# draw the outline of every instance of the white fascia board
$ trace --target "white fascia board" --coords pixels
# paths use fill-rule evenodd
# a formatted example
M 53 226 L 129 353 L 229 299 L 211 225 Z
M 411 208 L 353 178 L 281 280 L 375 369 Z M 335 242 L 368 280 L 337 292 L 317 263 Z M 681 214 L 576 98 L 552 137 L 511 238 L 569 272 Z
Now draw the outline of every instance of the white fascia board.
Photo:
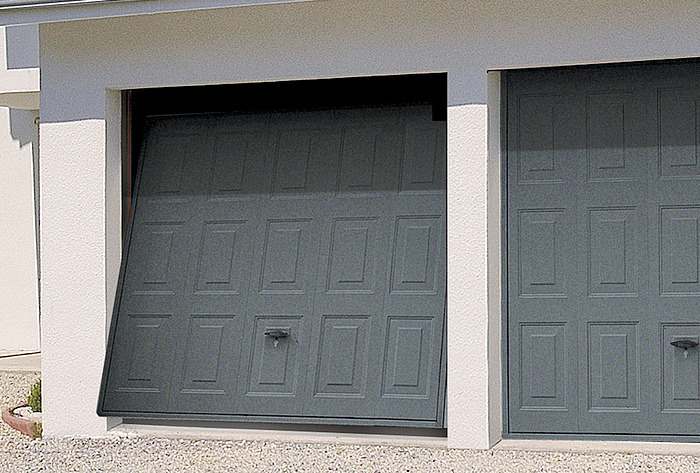
M 258 5 L 284 3 L 293 3 L 307 1 L 323 1 L 321 0 L 114 0 L 36 1 L 29 0 L 25 1 L 20 0 L 13 4 L 0 2 L 0 26 L 55 22 L 125 16 L 154 14 L 158 13 Z
M 39 83 L 40 72 L 39 68 L 28 68 L 30 69 L 4 70 L 0 69 L 0 106 L 29 110 L 39 110 L 39 93 L 40 81 Z

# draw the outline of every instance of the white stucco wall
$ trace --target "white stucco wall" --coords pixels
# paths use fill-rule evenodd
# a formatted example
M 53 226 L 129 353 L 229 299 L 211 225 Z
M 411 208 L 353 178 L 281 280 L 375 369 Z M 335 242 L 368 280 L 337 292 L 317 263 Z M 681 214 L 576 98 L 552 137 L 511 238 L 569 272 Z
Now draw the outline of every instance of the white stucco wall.
M 2 201 L 0 208 L 0 355 L 39 351 L 39 319 L 38 306 L 37 257 L 35 242 L 34 175 L 33 163 L 35 147 L 37 142 L 35 119 L 38 113 L 0 107 L 0 197 Z
M 104 434 L 107 423 L 94 414 L 104 353 L 106 323 L 118 268 L 119 214 L 115 201 L 121 185 L 118 169 L 120 151 L 116 89 L 446 71 L 448 75 L 448 385 L 447 401 L 448 445 L 455 447 L 487 448 L 499 439 L 501 430 L 500 355 L 500 215 L 498 78 L 486 72 L 505 68 L 692 57 L 700 52 L 700 3 L 686 0 L 666 4 L 650 0 L 618 3 L 595 0 L 515 0 L 508 2 L 489 2 L 390 0 L 330 0 L 314 2 L 51 24 L 41 26 L 42 103 L 42 213 L 44 352 L 45 434 Z
M 0 196 L 3 202 L 0 213 L 0 355 L 34 352 L 40 349 L 39 330 L 38 284 L 35 218 L 34 180 L 34 162 L 38 148 L 37 125 L 35 121 L 38 117 L 38 111 L 21 110 L 0 106 Z M 5 28 L 0 28 L 0 104 L 33 108 L 38 108 L 38 69 L 7 70 Z M 33 92 L 35 100 L 26 100 Z

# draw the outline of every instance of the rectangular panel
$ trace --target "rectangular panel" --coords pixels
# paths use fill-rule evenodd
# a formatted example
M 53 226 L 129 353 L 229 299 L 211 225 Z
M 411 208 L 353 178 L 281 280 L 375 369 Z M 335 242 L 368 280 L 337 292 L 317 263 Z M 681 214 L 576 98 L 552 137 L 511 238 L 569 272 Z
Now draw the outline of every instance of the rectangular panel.
M 375 181 L 378 141 L 381 130 L 373 127 L 361 128 L 355 128 L 349 127 L 344 130 L 342 141 L 341 170 L 341 176 L 340 183 L 341 189 L 348 192 L 377 190 Z
M 399 186 L 397 169 L 401 150 L 402 139 L 402 130 L 399 122 L 391 111 L 362 112 L 358 111 L 349 111 L 346 115 L 346 125 L 341 127 L 340 148 L 340 162 L 337 185 L 337 195 L 342 197 L 371 195 L 376 192 L 397 191 Z
M 196 293 L 203 294 L 212 294 L 216 293 L 229 294 L 238 294 L 240 290 L 241 267 L 242 257 L 241 252 L 243 248 L 244 242 L 240 241 L 240 234 L 247 221 L 231 221 L 227 222 L 204 222 L 200 246 L 197 274 Z
M 299 219 L 295 220 L 268 220 L 265 237 L 263 270 L 261 274 L 260 292 L 285 292 L 301 294 L 306 292 L 308 257 L 310 238 L 309 234 L 311 219 Z
M 185 353 L 183 383 L 181 394 L 225 394 L 228 388 L 229 379 L 232 369 L 228 360 L 234 356 L 231 352 L 234 348 L 231 343 L 234 336 L 234 316 L 217 316 L 197 315 L 191 317 Z
M 209 184 L 209 197 L 212 201 L 248 200 L 257 195 L 264 194 L 269 194 L 264 168 L 269 138 L 267 133 L 218 131 L 215 135 L 213 142 L 213 159 L 211 175 L 211 180 Z
M 700 342 L 700 324 L 694 323 L 682 323 L 670 324 L 661 324 L 662 337 L 661 341 L 662 345 L 662 411 L 688 411 L 696 414 L 700 414 L 700 360 L 698 347 L 685 349 L 671 345 L 671 343 L 680 340 L 689 340 L 696 343 Z
M 388 317 L 387 336 L 385 348 L 382 398 L 427 398 L 429 394 L 430 381 L 435 361 L 431 349 L 434 332 L 434 317 L 395 317 Z
M 625 93 L 599 93 L 587 95 L 587 144 L 588 176 L 589 180 L 633 180 L 638 171 L 632 167 L 635 154 L 639 154 L 640 143 L 635 143 L 635 137 L 632 131 L 634 127 L 632 121 L 639 121 L 642 117 L 636 116 L 631 102 L 633 94 Z
M 313 140 L 317 139 L 318 130 L 283 130 L 279 132 L 273 189 L 274 195 L 308 193 L 311 182 L 309 182 L 310 174 L 311 156 Z
M 298 387 L 299 361 L 297 357 L 298 347 L 298 337 L 302 316 L 256 316 L 253 337 L 253 350 L 251 356 L 247 396 L 295 396 Z M 264 333 L 273 331 L 283 331 L 289 335 L 282 338 L 275 338 Z
M 590 323 L 588 327 L 588 408 L 594 411 L 606 411 L 639 409 L 639 369 L 637 361 L 638 357 L 638 336 L 636 323 Z
M 140 253 L 137 257 L 131 259 L 129 271 L 135 276 L 132 282 L 135 294 L 173 294 L 184 275 L 180 273 L 183 268 L 183 257 L 186 261 L 186 256 L 175 250 L 178 246 L 176 240 L 182 239 L 181 234 L 184 230 L 184 224 L 180 222 L 166 223 L 153 222 L 145 224 L 134 230 L 135 236 Z
M 665 178 L 683 178 L 700 177 L 700 164 L 698 160 L 698 135 L 700 123 L 699 94 L 698 90 L 659 90 L 658 96 L 659 130 L 659 164 L 661 176 Z
M 561 96 L 534 95 L 518 97 L 518 107 L 517 118 L 518 122 L 516 155 L 518 171 L 518 184 L 542 182 L 564 182 L 563 162 L 558 155 L 557 142 L 557 136 L 560 132 L 562 110 L 560 104 Z
M 412 121 L 407 124 L 402 162 L 401 177 L 401 192 L 445 191 L 446 186 L 445 182 L 446 144 L 446 122 L 437 122 L 429 121 L 430 117 L 426 116 L 423 122 Z
M 360 398 L 365 396 L 368 367 L 368 356 L 370 336 L 370 316 L 322 316 L 319 353 L 316 369 L 316 377 L 314 396 L 329 397 L 349 397 Z
M 520 323 L 520 366 L 521 394 L 520 409 L 549 409 L 554 408 L 565 409 L 567 405 L 567 393 L 566 376 L 568 367 L 567 350 L 565 332 L 566 323 Z
M 333 220 L 327 285 L 326 289 L 327 293 L 360 293 L 371 294 L 375 291 L 377 264 L 377 253 L 379 217 L 367 217 L 365 218 L 337 218 Z
M 636 295 L 638 274 L 637 263 L 637 246 L 635 231 L 637 225 L 635 208 L 609 208 L 607 209 L 589 209 L 588 264 L 588 271 L 589 293 L 596 296 L 631 296 Z
M 145 179 L 144 188 L 140 190 L 140 195 L 150 197 L 170 197 L 179 196 L 184 188 L 186 161 L 193 158 L 194 143 L 202 135 L 194 133 L 164 133 L 157 140 L 153 154 L 152 163 L 147 169 L 150 179 Z
M 421 293 L 434 294 L 436 290 L 436 261 L 440 240 L 442 219 L 438 216 L 405 216 L 396 219 L 391 271 L 391 293 Z
M 519 249 L 519 269 L 520 295 L 528 297 L 563 297 L 565 293 L 565 259 L 564 236 L 562 232 L 564 214 L 564 210 L 528 210 L 519 212 L 518 217 Z
M 699 272 L 700 264 L 700 234 L 699 229 L 700 207 L 689 206 L 679 207 L 661 208 L 660 234 L 661 238 L 661 292 L 668 295 L 677 294 L 700 294 L 700 276 Z
M 162 345 L 163 334 L 169 329 L 170 315 L 162 314 L 152 315 L 130 314 L 127 320 L 128 343 L 129 347 L 124 353 L 129 357 L 119 361 L 123 362 L 128 360 L 128 367 L 123 382 L 115 388 L 115 392 L 152 393 L 160 393 L 162 389 L 160 385 L 162 380 L 159 371 L 159 367 L 153 362 L 159 358 L 159 351 L 167 348 Z

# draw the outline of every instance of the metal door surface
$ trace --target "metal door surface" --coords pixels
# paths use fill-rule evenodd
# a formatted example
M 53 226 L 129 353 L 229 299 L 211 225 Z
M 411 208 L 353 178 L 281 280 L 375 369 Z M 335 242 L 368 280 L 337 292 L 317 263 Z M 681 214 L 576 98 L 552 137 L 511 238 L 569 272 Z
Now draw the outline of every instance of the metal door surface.
M 508 419 L 510 433 L 534 433 L 696 435 L 700 432 L 700 368 L 696 344 L 700 339 L 700 288 L 699 267 L 700 169 L 698 153 L 700 87 L 697 63 L 595 67 L 514 72 L 507 75 L 506 137 L 507 159 L 507 283 Z
M 415 106 L 366 109 L 241 115 L 162 117 L 150 120 L 135 197 L 135 209 L 127 243 L 106 362 L 99 411 L 103 415 L 166 418 L 256 419 L 265 421 L 395 425 L 439 427 L 442 421 L 443 332 L 446 273 L 446 123 L 432 120 L 430 107 Z

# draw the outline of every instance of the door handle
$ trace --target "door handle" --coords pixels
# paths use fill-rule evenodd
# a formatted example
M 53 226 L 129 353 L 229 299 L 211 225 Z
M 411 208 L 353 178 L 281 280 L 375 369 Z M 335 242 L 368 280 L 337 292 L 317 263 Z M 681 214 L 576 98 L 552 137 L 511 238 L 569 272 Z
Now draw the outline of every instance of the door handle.
M 678 348 L 682 348 L 684 351 L 684 357 L 687 358 L 688 354 L 688 349 L 694 348 L 698 346 L 699 344 L 697 341 L 689 339 L 681 339 L 670 342 L 671 345 Z
M 272 329 L 264 332 L 265 337 L 274 338 L 274 346 L 277 347 L 279 342 L 280 337 L 281 338 L 285 338 L 289 336 L 289 332 L 281 329 Z

